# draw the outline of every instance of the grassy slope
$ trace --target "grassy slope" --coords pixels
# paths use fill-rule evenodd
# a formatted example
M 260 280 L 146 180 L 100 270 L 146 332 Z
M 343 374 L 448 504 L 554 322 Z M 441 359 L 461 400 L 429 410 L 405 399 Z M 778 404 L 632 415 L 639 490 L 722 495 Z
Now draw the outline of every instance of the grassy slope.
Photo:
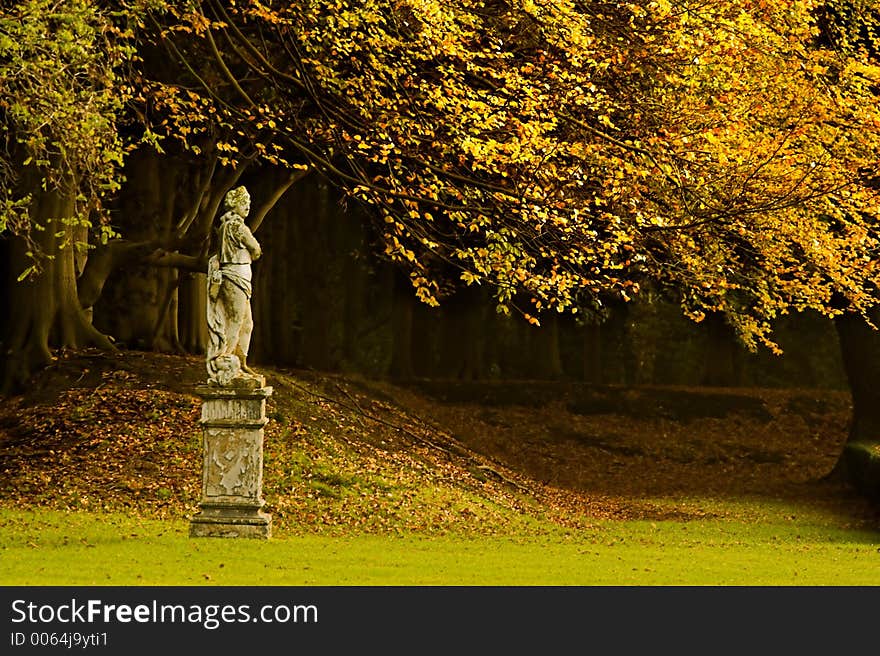
M 845 428 L 849 400 L 840 394 L 776 391 L 620 390 L 546 384 L 426 384 L 407 390 L 374 381 L 301 372 L 267 371 L 275 392 L 269 404 L 264 493 L 275 522 L 275 538 L 267 543 L 187 539 L 186 517 L 197 510 L 200 460 L 197 400 L 190 391 L 203 374 L 200 359 L 125 353 L 114 356 L 71 354 L 35 380 L 29 394 L 0 403 L 0 583 L 13 584 L 589 584 L 878 584 L 876 513 L 846 491 L 813 482 L 832 464 Z

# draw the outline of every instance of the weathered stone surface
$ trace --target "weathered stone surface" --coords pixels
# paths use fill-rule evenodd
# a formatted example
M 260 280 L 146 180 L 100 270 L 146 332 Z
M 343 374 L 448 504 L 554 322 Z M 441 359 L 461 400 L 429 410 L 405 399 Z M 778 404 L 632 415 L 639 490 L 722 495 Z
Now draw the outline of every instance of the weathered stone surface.
M 206 357 L 206 364 L 209 382 L 219 385 L 228 385 L 244 380 L 252 379 L 257 376 L 248 366 L 246 361 L 253 327 L 253 322 L 250 301 L 252 293 L 252 278 L 251 263 L 261 256 L 261 247 L 244 221 L 250 210 L 250 197 L 245 187 L 241 186 L 228 192 L 224 200 L 226 212 L 221 216 L 218 231 L 219 250 L 209 258 L 207 281 L 207 319 L 209 334 Z
M 263 442 L 263 428 L 267 421 L 265 414 L 266 399 L 272 394 L 272 387 L 222 386 L 210 385 L 199 385 L 196 391 L 202 398 L 202 424 L 204 441 L 202 496 L 199 513 L 191 519 L 190 537 L 234 537 L 269 538 L 271 531 L 271 516 L 260 511 L 265 503 L 262 496 Z
M 251 262 L 261 256 L 260 246 L 244 221 L 250 210 L 250 196 L 243 186 L 228 191 L 218 230 L 219 249 L 209 260 L 207 289 L 208 295 L 207 319 L 209 334 L 206 362 L 208 381 L 195 389 L 202 399 L 202 424 L 204 441 L 202 499 L 199 513 L 191 519 L 190 533 L 191 537 L 236 537 L 269 538 L 271 531 L 271 517 L 262 511 L 263 428 L 267 421 L 265 414 L 266 401 L 273 389 L 265 385 L 265 379 L 251 370 L 246 361 L 253 325 L 250 301 L 252 290 Z
M 262 384 L 255 388 L 245 385 L 218 386 L 214 385 L 201 385 L 196 387 L 197 394 L 203 399 L 201 424 L 211 426 L 231 426 L 261 428 L 266 424 L 265 409 L 265 402 L 272 392 L 272 388 L 264 386 L 264 380 L 261 375 L 252 380 Z
M 236 506 L 208 508 L 203 508 L 202 512 L 192 518 L 190 525 L 190 537 L 252 538 L 261 539 L 267 539 L 271 537 L 271 515 L 257 511 L 254 515 L 248 515 L 242 512 L 242 508 Z
M 237 428 L 205 428 L 205 436 L 204 485 L 203 492 L 205 498 L 248 498 L 258 502 L 262 481 L 261 443 L 262 435 L 260 430 L 245 430 Z

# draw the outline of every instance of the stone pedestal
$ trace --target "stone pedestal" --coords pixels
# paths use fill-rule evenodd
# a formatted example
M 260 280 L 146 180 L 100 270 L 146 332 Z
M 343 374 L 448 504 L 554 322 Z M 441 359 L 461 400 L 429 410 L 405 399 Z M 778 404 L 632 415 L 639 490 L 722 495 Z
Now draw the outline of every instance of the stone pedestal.
M 199 385 L 195 391 L 203 399 L 201 423 L 204 437 L 203 480 L 200 512 L 191 518 L 190 537 L 230 537 L 269 538 L 271 531 L 271 516 L 261 511 L 265 502 L 262 498 L 263 444 L 263 429 L 267 421 L 265 414 L 266 399 L 272 394 L 272 388 L 265 386 L 262 378 L 238 382 L 226 386 L 212 385 Z

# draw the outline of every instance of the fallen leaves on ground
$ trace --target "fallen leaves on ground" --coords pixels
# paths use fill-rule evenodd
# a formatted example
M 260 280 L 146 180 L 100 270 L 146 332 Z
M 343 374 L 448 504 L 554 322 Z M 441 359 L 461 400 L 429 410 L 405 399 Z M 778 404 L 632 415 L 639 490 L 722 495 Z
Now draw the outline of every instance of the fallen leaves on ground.
M 816 390 L 609 389 L 570 383 L 430 383 L 403 387 L 359 377 L 264 369 L 274 393 L 268 401 L 264 454 L 264 497 L 276 523 L 292 530 L 318 531 L 503 533 L 559 525 L 576 528 L 607 518 L 696 518 L 716 515 L 694 499 L 763 497 L 785 499 L 863 517 L 870 513 L 864 502 L 836 486 L 817 483 L 835 462 L 845 436 L 850 408 L 847 393 Z M 68 352 L 33 381 L 28 394 L 0 400 L 0 489 L 5 503 L 22 506 L 119 511 L 164 517 L 197 513 L 201 479 L 200 401 L 193 391 L 205 371 L 201 358 L 130 352 L 108 354 Z

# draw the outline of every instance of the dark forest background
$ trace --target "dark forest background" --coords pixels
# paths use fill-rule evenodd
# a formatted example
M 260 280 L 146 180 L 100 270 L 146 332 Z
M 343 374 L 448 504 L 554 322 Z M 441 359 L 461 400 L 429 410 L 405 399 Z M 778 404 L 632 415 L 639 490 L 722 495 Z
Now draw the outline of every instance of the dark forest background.
M 257 363 L 397 379 L 428 378 L 475 380 L 563 379 L 600 384 L 848 388 L 833 321 L 810 313 L 781 317 L 774 326 L 783 355 L 745 350 L 721 316 L 710 316 L 699 324 L 684 317 L 674 301 L 650 290 L 628 303 L 608 303 L 604 315 L 544 314 L 539 328 L 517 317 L 497 313 L 487 289 L 477 286 L 449 287 L 439 307 L 432 308 L 417 300 L 407 278 L 392 265 L 376 256 L 370 224 L 356 204 L 345 204 L 336 190 L 314 174 L 295 184 L 269 214 L 256 234 L 265 255 L 254 265 L 255 289 L 252 303 L 256 325 L 251 348 L 251 361 Z M 124 348 L 203 354 L 206 340 L 204 274 L 135 263 L 114 269 L 92 311 L 94 325 Z M 163 223 L 176 212 L 157 212 L 150 198 L 169 193 L 162 180 L 153 180 L 140 169 L 124 188 L 114 212 L 115 222 L 130 240 L 147 239 L 165 229 Z M 11 268 L 8 239 L 0 239 L 5 280 L 2 335 L 6 335 L 15 310 L 9 293 L 19 272 Z M 243 177 L 256 205 L 273 190 L 272 174 L 261 173 Z M 173 183 L 185 187 L 185 176 Z M 175 196 L 187 199 L 184 188 Z

